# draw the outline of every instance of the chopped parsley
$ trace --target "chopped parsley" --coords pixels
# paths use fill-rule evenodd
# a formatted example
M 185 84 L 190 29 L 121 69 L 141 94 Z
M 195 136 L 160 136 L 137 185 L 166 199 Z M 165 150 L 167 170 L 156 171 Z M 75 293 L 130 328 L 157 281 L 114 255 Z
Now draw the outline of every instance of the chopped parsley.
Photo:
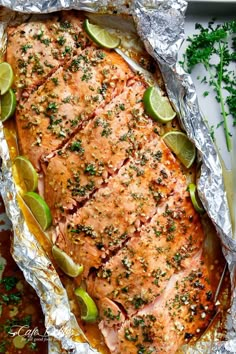
M 96 167 L 92 164 L 86 164 L 86 166 L 84 170 L 84 173 L 89 175 L 91 176 L 96 175 Z
M 46 46 L 50 46 L 49 45 L 51 42 L 52 41 L 48 38 L 44 38 L 46 39 L 41 39 L 41 43 L 45 44 Z
M 200 81 L 212 87 L 216 94 L 215 97 L 220 106 L 221 114 L 223 118 L 222 123 L 224 130 L 226 143 L 228 151 L 231 151 L 232 147 L 231 135 L 228 124 L 228 118 L 231 113 L 233 120 L 233 125 L 236 126 L 236 75 L 235 70 L 230 70 L 230 64 L 234 64 L 236 59 L 236 39 L 235 35 L 236 31 L 236 21 L 234 20 L 221 24 L 215 25 L 213 21 L 209 21 L 207 28 L 197 23 L 194 28 L 200 32 L 188 38 L 189 45 L 184 55 L 184 59 L 181 63 L 188 72 L 191 72 L 194 67 L 199 64 L 203 65 L 207 75 Z M 203 95 L 208 96 L 208 91 L 205 91 Z
M 137 295 L 136 294 L 132 300 L 132 303 L 135 308 L 135 309 L 139 309 L 142 306 L 148 302 L 141 297 L 142 296 Z
M 10 291 L 10 290 L 14 289 L 18 281 L 18 279 L 16 277 L 12 276 L 7 276 L 9 277 L 4 277 L 1 281 L 1 282 L 4 286 L 6 291 Z
M 96 238 L 96 236 L 97 236 L 95 231 L 94 230 L 91 226 L 87 226 L 79 224 L 76 227 L 76 229 L 72 229 L 71 232 L 74 233 L 83 233 L 87 236 L 90 236 L 92 238 Z
M 83 149 L 81 140 L 77 140 L 77 141 L 72 142 L 70 146 L 69 147 L 70 151 L 74 152 L 78 152 L 82 154 L 84 153 L 84 147 Z
M 60 28 L 64 30 L 72 28 L 71 27 L 71 23 L 70 22 L 66 20 L 67 21 L 61 22 L 60 23 Z
M 9 295 L 5 294 L 1 295 L 3 301 L 7 303 L 19 303 L 21 300 L 21 293 L 19 292 L 16 293 L 8 294 Z
M 57 40 L 57 43 L 61 46 L 63 46 L 65 44 L 66 40 L 64 37 L 65 36 L 59 36 Z
M 28 44 L 24 44 L 26 45 L 22 45 L 21 48 L 22 53 L 27 53 L 28 49 L 32 48 L 32 45 Z
M 108 318 L 108 319 L 115 320 L 120 320 L 120 316 L 121 312 L 119 311 L 118 310 L 118 314 L 115 314 L 113 313 L 111 308 L 106 308 L 108 309 L 104 309 L 104 316 Z
M 46 107 L 46 111 L 51 111 L 49 112 L 56 113 L 58 111 L 58 107 L 56 103 L 54 102 L 49 102 L 48 106 Z
M 58 86 L 58 78 L 54 77 L 51 79 L 55 86 Z

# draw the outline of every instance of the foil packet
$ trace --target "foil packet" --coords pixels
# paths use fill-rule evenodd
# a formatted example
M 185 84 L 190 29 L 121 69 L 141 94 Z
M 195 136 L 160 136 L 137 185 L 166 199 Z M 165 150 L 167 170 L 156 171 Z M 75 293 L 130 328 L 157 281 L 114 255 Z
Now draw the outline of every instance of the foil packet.
M 222 249 L 227 262 L 230 273 L 232 289 L 232 303 L 227 319 L 227 340 L 223 342 L 198 342 L 194 348 L 186 348 L 186 353 L 236 353 L 236 345 L 235 335 L 236 329 L 236 319 L 233 313 L 236 313 L 235 285 L 236 273 L 236 243 L 233 237 L 229 209 L 226 196 L 220 162 L 215 148 L 210 137 L 208 128 L 200 112 L 195 89 L 191 77 L 185 73 L 178 63 L 178 51 L 184 39 L 184 21 L 187 4 L 186 0 L 169 0 L 97 1 L 87 0 L 43 1 L 1 0 L 0 4 L 4 7 L 1 18 L 0 29 L 1 41 L 0 49 L 3 53 L 6 43 L 5 29 L 9 20 L 16 17 L 17 11 L 27 18 L 32 13 L 49 13 L 61 10 L 73 9 L 87 11 L 91 13 L 116 14 L 129 14 L 133 19 L 139 35 L 145 46 L 147 51 L 157 62 L 161 70 L 169 97 L 179 116 L 183 127 L 198 149 L 198 158 L 201 163 L 201 171 L 198 183 L 198 189 L 202 202 L 216 229 L 222 243 Z M 13 257 L 23 272 L 26 279 L 35 289 L 40 299 L 45 317 L 45 325 L 49 339 L 49 353 L 61 353 L 65 350 L 74 353 L 97 353 L 88 344 L 79 342 L 78 338 L 85 338 L 76 321 L 75 317 L 71 312 L 68 297 L 57 273 L 41 246 L 30 231 L 24 219 L 17 200 L 17 190 L 13 180 L 9 150 L 1 123 L 0 130 L 0 147 L 1 165 L 0 186 L 7 213 L 12 222 L 14 232 L 13 247 Z

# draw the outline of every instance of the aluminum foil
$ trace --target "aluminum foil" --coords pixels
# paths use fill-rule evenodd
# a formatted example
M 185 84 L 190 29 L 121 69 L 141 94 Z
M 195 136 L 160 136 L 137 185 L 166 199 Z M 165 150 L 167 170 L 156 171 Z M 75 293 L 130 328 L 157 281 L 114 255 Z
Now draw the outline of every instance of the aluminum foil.
M 236 291 L 235 287 L 236 265 L 236 243 L 233 237 L 232 226 L 228 204 L 224 187 L 224 183 L 221 165 L 217 153 L 216 149 L 211 139 L 208 127 L 200 111 L 195 88 L 191 76 L 186 73 L 178 63 L 178 51 L 184 38 L 184 33 L 183 29 L 184 21 L 184 16 L 187 4 L 185 0 L 171 1 L 163 1 L 157 8 L 153 7 L 145 7 L 145 0 L 137 0 L 135 10 L 135 19 L 137 26 L 137 30 L 144 43 L 147 50 L 158 62 L 166 85 L 166 89 L 170 99 L 174 105 L 183 126 L 188 136 L 194 143 L 198 150 L 198 158 L 202 161 L 200 177 L 198 181 L 198 191 L 202 202 L 207 212 L 215 226 L 222 243 L 223 252 L 228 264 L 230 272 L 232 288 L 232 305 L 227 324 L 228 342 L 204 344 L 204 349 L 199 345 L 199 349 L 192 349 L 191 352 L 208 353 L 236 353 L 236 318 L 234 314 L 236 313 Z
M 186 0 L 140 0 L 126 1 L 118 0 L 114 1 L 104 0 L 100 1 L 86 0 L 51 0 L 46 1 L 0 0 L 1 5 L 13 10 L 28 13 L 46 13 L 66 9 L 75 9 L 93 12 L 106 12 L 128 13 L 133 16 L 139 35 L 143 41 L 147 50 L 158 63 L 162 72 L 168 94 L 178 113 L 182 124 L 188 135 L 195 144 L 198 150 L 198 158 L 202 161 L 200 177 L 198 183 L 199 194 L 204 205 L 217 230 L 223 246 L 223 251 L 229 266 L 232 284 L 232 306 L 227 325 L 228 340 L 224 342 L 210 343 L 200 343 L 193 349 L 186 349 L 187 353 L 236 353 L 236 345 L 235 335 L 236 329 L 236 319 L 233 315 L 236 311 L 235 288 L 234 279 L 236 279 L 236 243 L 233 238 L 229 211 L 223 181 L 222 172 L 218 156 L 203 118 L 200 113 L 195 89 L 191 77 L 183 71 L 178 64 L 177 57 L 178 51 L 184 38 L 184 18 L 187 5 Z M 70 311 L 69 303 L 66 293 L 54 268 L 41 247 L 29 230 L 24 220 L 16 199 L 17 191 L 12 178 L 10 158 L 2 127 L 0 125 L 0 155 L 2 159 L 2 167 L 0 183 L 1 191 L 14 231 L 13 256 L 24 273 L 26 279 L 36 290 L 40 298 L 45 317 L 47 333 L 50 337 L 49 348 L 50 353 L 62 352 L 60 345 L 65 349 L 75 353 L 95 353 L 88 345 L 76 342 L 74 337 L 81 332 L 74 316 Z M 3 39 L 0 44 L 4 44 L 4 23 L 0 23 L 0 33 Z
M 72 338 L 82 333 L 78 325 L 74 316 L 71 312 L 67 295 L 58 275 L 43 249 L 34 236 L 29 230 L 18 204 L 17 199 L 17 190 L 13 180 L 11 168 L 11 163 L 7 144 L 4 135 L 2 124 L 0 125 L 0 141 L 1 171 L 0 188 L 8 216 L 12 222 L 12 226 L 14 231 L 13 245 L 13 256 L 16 262 L 23 272 L 26 280 L 34 287 L 40 299 L 43 311 L 45 315 L 45 326 L 49 339 L 49 353 L 61 353 L 60 345 L 58 346 L 59 340 L 65 350 L 71 350 L 75 353 L 81 354 L 94 353 L 90 349 L 88 344 L 76 343 Z

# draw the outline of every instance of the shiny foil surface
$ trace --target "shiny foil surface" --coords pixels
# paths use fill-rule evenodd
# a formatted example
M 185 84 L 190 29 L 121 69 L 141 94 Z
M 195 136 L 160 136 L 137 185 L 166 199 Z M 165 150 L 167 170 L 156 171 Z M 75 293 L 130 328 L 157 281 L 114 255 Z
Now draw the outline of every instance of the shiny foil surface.
M 227 323 L 227 341 L 212 343 L 199 341 L 195 348 L 186 348 L 186 353 L 236 353 L 236 345 L 235 335 L 236 327 L 236 302 L 235 298 L 236 260 L 236 243 L 233 237 L 229 210 L 225 193 L 221 167 L 214 144 L 212 142 L 208 129 L 200 112 L 195 89 L 191 77 L 182 70 L 177 61 L 177 55 L 184 38 L 184 21 L 187 4 L 186 0 L 139 0 L 127 1 L 117 0 L 113 1 L 83 0 L 50 0 L 46 1 L 0 0 L 0 4 L 11 11 L 4 9 L 0 24 L 0 51 L 3 52 L 6 44 L 4 29 L 8 21 L 17 17 L 15 11 L 26 13 L 25 17 L 32 13 L 47 13 L 64 9 L 74 9 L 88 11 L 94 13 L 100 12 L 105 13 L 130 14 L 133 18 L 139 35 L 147 50 L 159 64 L 166 86 L 167 93 L 180 117 L 181 124 L 198 149 L 198 158 L 201 163 L 201 172 L 198 182 L 199 193 L 204 206 L 215 226 L 222 243 L 223 251 L 230 271 L 232 286 L 232 304 Z M 0 147 L 1 165 L 0 188 L 9 218 L 11 219 L 14 232 L 13 253 L 14 258 L 19 266 L 23 271 L 26 279 L 36 290 L 40 298 L 45 317 L 47 332 L 50 338 L 49 353 L 62 353 L 61 344 L 63 349 L 69 350 L 73 353 L 96 353 L 88 344 L 78 343 L 75 337 L 81 333 L 80 329 L 74 316 L 71 312 L 66 292 L 61 283 L 59 277 L 41 246 L 30 232 L 24 220 L 16 199 L 17 191 L 12 177 L 11 164 L 8 148 L 1 124 L 0 129 Z

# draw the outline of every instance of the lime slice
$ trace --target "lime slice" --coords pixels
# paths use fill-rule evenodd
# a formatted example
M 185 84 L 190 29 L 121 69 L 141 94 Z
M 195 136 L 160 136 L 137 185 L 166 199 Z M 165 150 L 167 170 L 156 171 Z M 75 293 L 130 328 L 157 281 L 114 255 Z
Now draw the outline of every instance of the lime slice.
M 183 164 L 186 168 L 190 168 L 193 163 L 195 159 L 196 155 L 196 149 L 193 143 L 190 141 L 185 133 L 178 131 L 171 131 L 162 136 L 164 137 L 163 138 L 168 147 L 174 152 L 177 157 Z
M 12 85 L 13 84 L 14 76 L 12 68 L 7 62 L 4 62 L 0 63 L 0 94 L 2 95 L 6 93 Z
M 197 193 L 196 185 L 192 183 L 191 182 L 188 186 L 188 192 L 189 190 L 191 200 L 194 208 L 198 213 L 203 214 L 205 212 L 202 205 L 201 201 L 200 201 L 198 196 Z
M 84 22 L 84 28 L 89 37 L 97 44 L 105 48 L 112 49 L 118 47 L 120 43 L 120 39 L 114 35 L 113 35 L 104 29 L 96 25 L 90 24 L 87 18 Z
M 27 190 L 28 191 L 34 191 L 37 189 L 38 185 L 38 175 L 30 161 L 25 157 L 23 156 L 17 156 L 14 161 L 15 166 L 17 170 L 18 176 L 21 182 L 22 180 Z
M 84 321 L 89 322 L 94 322 L 96 321 L 98 316 L 98 312 L 97 307 L 94 301 L 84 289 L 80 287 L 75 289 L 75 294 L 77 297 L 80 305 L 81 313 L 81 317 Z
M 19 349 L 23 349 L 27 343 L 27 339 L 24 337 L 22 336 L 24 335 L 16 335 L 13 339 L 13 344 L 15 348 Z
M 12 117 L 15 111 L 16 105 L 16 99 L 15 94 L 12 89 L 9 89 L 1 98 L 1 121 L 3 122 L 7 120 L 8 118 Z
M 146 90 L 143 97 L 143 100 L 146 112 L 154 119 L 157 120 L 162 123 L 166 123 L 172 120 L 176 115 L 176 113 L 173 109 L 167 97 L 161 96 L 161 95 L 155 87 L 150 87 L 146 89 Z
M 75 263 L 69 255 L 68 255 L 58 247 L 55 245 L 53 245 L 52 249 L 52 253 L 55 260 L 57 264 L 62 270 L 64 273 L 71 277 L 76 277 L 80 275 L 83 271 L 83 265 L 79 265 Z
M 30 209 L 36 219 L 44 231 L 51 225 L 52 219 L 50 210 L 47 204 L 42 197 L 38 194 L 34 192 L 28 192 L 24 194 L 23 198 L 26 203 Z

